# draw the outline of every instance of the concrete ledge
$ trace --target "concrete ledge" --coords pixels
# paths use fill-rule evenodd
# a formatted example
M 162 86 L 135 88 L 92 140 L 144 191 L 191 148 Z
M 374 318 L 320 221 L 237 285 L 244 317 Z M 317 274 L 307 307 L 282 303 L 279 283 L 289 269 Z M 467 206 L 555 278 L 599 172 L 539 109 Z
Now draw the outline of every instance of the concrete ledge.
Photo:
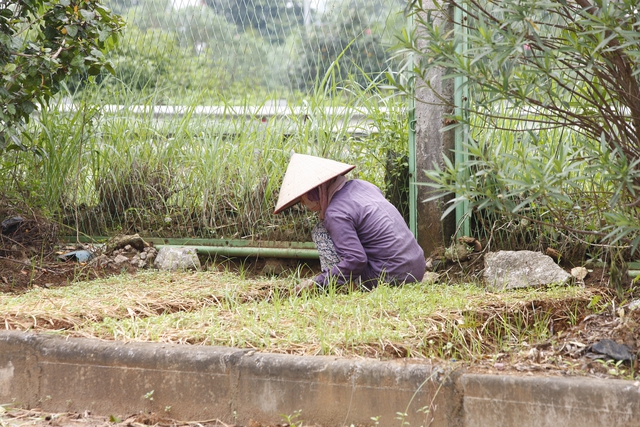
M 380 425 L 399 425 L 397 412 L 407 413 L 406 420 L 413 426 L 425 425 L 434 417 L 438 425 L 450 425 L 448 419 L 458 419 L 448 409 L 460 406 L 450 404 L 455 398 L 454 382 L 439 369 L 428 364 L 341 359 L 329 357 L 302 357 L 257 353 L 251 351 L 218 347 L 170 345 L 153 343 L 128 343 L 83 339 L 68 339 L 52 336 L 7 331 L 0 333 L 0 403 L 17 403 L 26 407 L 36 407 L 53 412 L 90 410 L 95 414 L 124 416 L 141 411 L 153 411 L 180 420 L 199 420 L 217 418 L 227 422 L 247 423 L 250 418 L 263 423 L 283 422 L 282 416 L 301 411 L 300 419 L 328 426 L 342 426 L 346 424 L 373 424 L 371 417 L 379 417 Z M 421 408 L 438 407 L 437 411 L 425 413 Z
M 373 425 L 372 417 L 377 417 L 380 426 L 403 426 L 398 413 L 406 414 L 403 420 L 413 426 L 519 426 L 640 426 L 640 383 L 630 381 L 548 377 L 518 377 L 468 374 L 460 371 L 449 372 L 427 363 L 406 361 L 349 360 L 332 357 L 302 357 L 260 353 L 232 348 L 172 345 L 153 343 L 127 343 L 86 339 L 68 339 L 60 337 L 9 331 L 0 332 L 0 403 L 14 403 L 53 412 L 90 410 L 93 414 L 125 416 L 140 412 L 153 412 L 181 420 L 200 420 L 218 418 L 226 422 L 246 425 L 250 418 L 265 424 L 282 422 L 282 416 L 301 411 L 300 420 L 325 426 Z
M 460 378 L 464 395 L 464 427 L 504 426 L 533 427 L 567 427 L 600 426 L 623 427 L 640 426 L 640 382 L 613 380 L 602 380 L 579 377 L 566 378 L 558 377 L 521 377 L 465 374 Z

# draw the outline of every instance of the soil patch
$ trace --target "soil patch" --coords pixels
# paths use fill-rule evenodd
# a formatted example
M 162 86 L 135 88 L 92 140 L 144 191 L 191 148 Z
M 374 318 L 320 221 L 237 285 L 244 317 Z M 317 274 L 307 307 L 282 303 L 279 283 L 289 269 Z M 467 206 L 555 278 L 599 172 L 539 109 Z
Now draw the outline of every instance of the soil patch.
M 62 413 L 49 413 L 36 409 L 9 408 L 0 412 L 0 425 L 8 427 L 23 427 L 30 426 L 43 427 L 47 426 L 70 427 L 138 427 L 154 426 L 159 427 L 187 427 L 191 426 L 198 427 L 293 427 L 287 423 L 266 425 L 250 420 L 248 424 L 242 425 L 233 423 L 229 424 L 217 419 L 194 421 L 181 421 L 172 419 L 168 417 L 153 413 L 143 414 L 134 414 L 123 419 L 112 416 L 100 416 L 94 415 L 89 412 L 81 413 L 66 412 Z M 308 425 L 295 424 L 300 427 L 312 427 Z
M 83 262 L 70 258 L 65 261 L 59 256 L 70 251 L 89 248 L 82 245 L 62 245 L 59 240 L 60 229 L 57 224 L 23 206 L 17 206 L 0 199 L 0 218 L 2 225 L 0 232 L 0 292 L 21 293 L 35 286 L 48 287 L 66 286 L 76 280 L 90 280 L 127 271 L 136 271 L 128 265 L 103 264 Z

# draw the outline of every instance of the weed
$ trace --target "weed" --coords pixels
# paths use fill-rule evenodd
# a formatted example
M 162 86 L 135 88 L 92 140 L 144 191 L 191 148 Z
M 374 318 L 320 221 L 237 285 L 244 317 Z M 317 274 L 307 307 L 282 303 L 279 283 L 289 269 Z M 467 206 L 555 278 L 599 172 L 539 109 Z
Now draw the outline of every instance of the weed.
M 595 314 L 600 314 L 607 310 L 608 306 L 608 302 L 603 301 L 602 295 L 597 294 L 592 296 L 591 297 L 587 307 L 590 310 Z
M 407 418 L 408 414 L 405 412 L 397 412 L 396 415 L 396 419 L 400 421 L 400 427 L 404 427 L 409 425 L 409 422 L 405 420 Z
M 281 416 L 286 423 L 288 425 L 292 427 L 302 427 L 303 425 L 303 421 L 299 419 L 301 415 L 302 411 L 301 410 L 297 410 L 292 414 L 287 415 L 285 414 L 281 414 Z

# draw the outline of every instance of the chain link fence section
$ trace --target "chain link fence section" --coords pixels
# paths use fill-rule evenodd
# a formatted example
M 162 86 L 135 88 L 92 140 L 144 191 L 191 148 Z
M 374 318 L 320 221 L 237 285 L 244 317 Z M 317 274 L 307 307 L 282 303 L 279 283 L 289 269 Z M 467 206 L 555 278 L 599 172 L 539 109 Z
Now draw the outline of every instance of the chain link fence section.
M 157 102 L 180 104 L 196 100 L 206 105 L 219 102 L 220 97 L 230 101 L 248 101 L 259 104 L 268 99 L 300 100 L 317 87 L 330 69 L 337 84 L 347 79 L 365 86 L 382 73 L 394 69 L 388 48 L 395 44 L 394 37 L 405 25 L 404 2 L 396 0 L 107 0 L 106 5 L 125 18 L 127 25 L 121 45 L 113 55 L 117 66 L 117 81 L 146 93 L 154 93 Z
M 405 27 L 404 3 L 396 0 L 365 1 L 359 0 L 106 0 L 107 5 L 126 19 L 127 26 L 119 46 L 110 53 L 117 75 L 100 75 L 93 79 L 76 79 L 68 82 L 72 95 L 53 109 L 41 113 L 39 140 L 46 146 L 65 140 L 64 163 L 51 168 L 50 205 L 63 206 L 60 221 L 79 234 L 102 236 L 124 233 L 158 238 L 237 239 L 266 242 L 308 242 L 315 220 L 311 213 L 297 206 L 280 215 L 272 215 L 281 181 L 292 152 L 329 157 L 357 165 L 349 177 L 366 179 L 380 186 L 408 219 L 408 135 L 406 99 L 385 86 L 381 79 L 384 72 L 395 72 L 389 51 L 395 33 Z

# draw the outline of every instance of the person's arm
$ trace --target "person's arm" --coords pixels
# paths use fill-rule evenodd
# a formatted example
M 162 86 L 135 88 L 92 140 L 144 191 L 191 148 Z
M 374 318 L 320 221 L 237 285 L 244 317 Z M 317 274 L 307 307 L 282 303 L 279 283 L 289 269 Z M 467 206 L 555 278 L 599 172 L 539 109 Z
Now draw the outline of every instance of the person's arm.
M 350 216 L 343 213 L 332 213 L 331 218 L 325 218 L 324 224 L 334 243 L 337 253 L 340 257 L 340 261 L 331 271 L 323 272 L 314 278 L 314 282 L 320 286 L 327 286 L 331 280 L 335 280 L 337 284 L 343 284 L 351 280 L 359 277 L 364 271 L 368 262 L 367 256 L 356 231 L 353 220 Z

